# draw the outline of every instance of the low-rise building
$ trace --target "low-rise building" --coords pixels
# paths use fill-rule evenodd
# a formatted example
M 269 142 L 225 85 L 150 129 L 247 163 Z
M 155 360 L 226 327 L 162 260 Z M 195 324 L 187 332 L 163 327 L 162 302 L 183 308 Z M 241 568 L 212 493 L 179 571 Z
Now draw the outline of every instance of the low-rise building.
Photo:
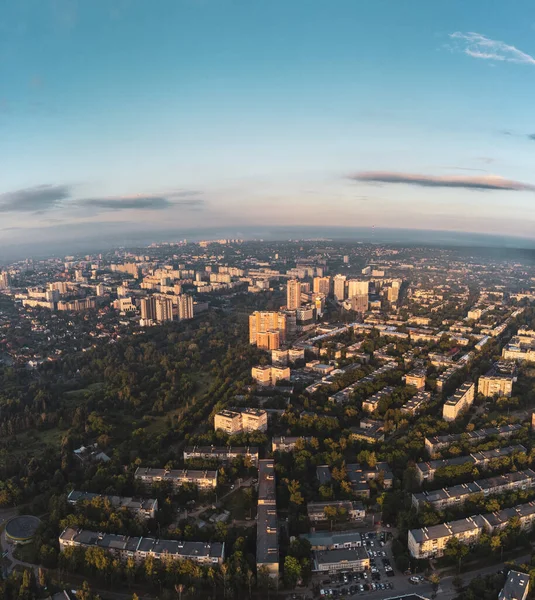
M 529 592 L 530 582 L 530 578 L 529 574 L 524 573 L 511 569 L 508 574 L 503 589 L 499 592 L 498 600 L 525 600 Z
M 526 531 L 530 531 L 535 523 L 535 502 L 531 502 L 504 509 L 483 515 L 486 530 L 491 534 L 502 531 L 511 524 L 511 519 L 517 519 L 521 530 Z
M 370 569 L 370 559 L 367 552 L 364 548 L 342 548 L 338 549 L 315 551 L 313 560 L 314 564 L 314 571 L 321 572 L 335 573 L 341 571 L 352 571 L 361 572 Z
M 370 397 L 363 401 L 362 406 L 363 410 L 370 413 L 375 411 L 378 407 L 381 400 L 387 397 L 393 393 L 394 387 L 390 386 L 386 386 L 378 391 Z
M 135 477 L 148 487 L 150 487 L 158 482 L 169 482 L 175 491 L 179 489 L 185 484 L 195 484 L 200 490 L 213 489 L 217 486 L 217 470 L 195 470 L 181 469 L 171 470 L 158 468 L 144 467 L 138 467 L 135 473 Z
M 155 518 L 158 507 L 158 503 L 157 499 L 143 499 L 139 498 L 104 495 L 88 492 L 72 490 L 68 495 L 67 500 L 71 505 L 75 505 L 81 502 L 91 502 L 97 498 L 101 499 L 115 509 L 125 509 L 141 519 Z
M 406 402 L 400 409 L 401 412 L 408 415 L 413 416 L 417 414 L 423 410 L 428 405 L 431 398 L 431 392 L 420 391 Z
M 360 427 L 350 427 L 350 435 L 351 439 L 365 442 L 371 445 L 383 442 L 385 438 L 383 421 L 362 418 L 360 421 Z
M 470 545 L 477 543 L 484 530 L 485 522 L 481 515 L 474 516 L 450 522 L 419 529 L 410 530 L 408 536 L 408 548 L 411 555 L 417 559 L 422 559 L 440 557 L 444 555 L 444 551 L 449 540 L 455 537 L 463 544 Z
M 240 457 L 247 458 L 250 462 L 252 466 L 257 466 L 258 463 L 259 451 L 258 447 L 204 446 L 187 446 L 183 452 L 183 456 L 184 460 L 200 459 L 213 460 L 224 463 L 230 462 L 235 459 Z
M 336 515 L 345 517 L 346 515 L 350 521 L 354 521 L 363 520 L 367 516 L 362 502 L 354 501 L 329 501 L 327 502 L 311 502 L 307 504 L 307 509 L 309 520 L 313 522 L 323 521 L 327 521 Z
M 298 537 L 305 539 L 311 544 L 311 550 L 330 550 L 344 548 L 353 548 L 362 547 L 362 537 L 360 532 L 356 530 L 349 530 L 345 531 L 318 531 L 306 534 L 302 534 Z
M 310 437 L 296 436 L 279 436 L 272 438 L 272 452 L 289 452 L 293 450 L 298 442 L 308 442 L 310 439 Z
M 469 408 L 473 402 L 475 397 L 475 384 L 470 382 L 466 382 L 460 386 L 453 395 L 448 398 L 443 407 L 443 417 L 445 421 L 454 421 L 458 416 Z
M 525 447 L 519 444 L 485 451 L 482 451 L 463 456 L 455 457 L 448 459 L 440 459 L 432 461 L 421 462 L 416 464 L 416 472 L 420 484 L 426 481 L 429 483 L 433 481 L 438 470 L 447 473 L 448 469 L 454 469 L 463 465 L 477 466 L 484 468 L 492 461 L 508 456 L 520 453 L 526 453 L 527 451 Z
M 479 494 L 486 496 L 496 495 L 516 490 L 522 490 L 533 489 L 535 486 L 535 472 L 530 469 L 526 469 L 468 483 L 461 484 L 454 486 L 433 491 L 417 493 L 412 495 L 412 504 L 418 510 L 426 504 L 431 506 L 434 510 L 442 510 L 454 506 L 461 506 L 468 500 Z
M 492 427 L 459 434 L 449 434 L 441 436 L 434 436 L 430 438 L 425 438 L 425 447 L 431 458 L 435 458 L 438 453 L 456 443 L 462 443 L 472 445 L 482 443 L 492 438 L 508 438 L 513 436 L 519 434 L 522 429 L 521 424 L 509 424 L 498 427 Z
M 266 568 L 271 577 L 278 578 L 279 570 L 279 551 L 278 524 L 276 498 L 275 462 L 271 459 L 264 459 L 259 461 L 258 486 L 257 532 L 256 560 L 258 569 Z
M 191 560 L 200 564 L 222 564 L 224 557 L 224 543 L 215 542 L 211 543 L 203 542 L 168 540 L 100 533 L 81 529 L 67 528 L 59 535 L 59 543 L 61 552 L 70 547 L 80 547 L 84 548 L 99 547 L 104 549 L 123 562 L 132 557 L 137 564 L 142 562 L 149 557 L 156 559 L 179 560 Z

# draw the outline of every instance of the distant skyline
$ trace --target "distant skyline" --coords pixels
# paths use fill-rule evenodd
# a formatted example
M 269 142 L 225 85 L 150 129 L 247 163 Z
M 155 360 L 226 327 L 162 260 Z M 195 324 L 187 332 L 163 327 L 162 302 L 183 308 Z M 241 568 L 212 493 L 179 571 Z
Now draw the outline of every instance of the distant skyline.
M 452 0 L 442 2 L 382 0 L 163 0 L 153 3 L 142 0 L 6 0 L 0 22 L 0 245 L 70 241 L 104 235 L 196 230 L 267 230 L 279 227 L 371 227 L 473 232 L 535 239 L 535 7 L 532 1 Z

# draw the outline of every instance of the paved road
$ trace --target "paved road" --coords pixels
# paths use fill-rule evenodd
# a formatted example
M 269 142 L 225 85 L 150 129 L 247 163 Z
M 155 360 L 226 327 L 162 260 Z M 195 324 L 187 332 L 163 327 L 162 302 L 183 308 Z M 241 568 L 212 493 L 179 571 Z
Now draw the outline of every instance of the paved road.
M 27 568 L 33 570 L 37 577 L 39 566 L 33 564 L 20 561 L 13 556 L 13 552 L 15 548 L 15 546 L 7 542 L 5 532 L 5 528 L 2 532 L 0 540 L 1 540 L 2 549 L 8 552 L 6 556 L 3 560 L 5 566 L 9 561 L 9 564 L 6 569 L 8 573 L 12 571 L 15 566 L 19 566 L 23 568 Z

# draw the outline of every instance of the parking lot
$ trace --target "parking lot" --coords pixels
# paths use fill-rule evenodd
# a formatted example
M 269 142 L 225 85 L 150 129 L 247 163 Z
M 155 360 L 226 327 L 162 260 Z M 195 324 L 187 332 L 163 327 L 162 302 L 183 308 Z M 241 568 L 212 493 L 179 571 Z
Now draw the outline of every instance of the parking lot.
M 407 578 L 402 575 L 396 574 L 392 557 L 390 551 L 391 542 L 388 540 L 388 532 L 363 532 L 361 535 L 362 545 L 366 550 L 370 559 L 370 570 L 362 572 L 347 572 L 343 571 L 333 574 L 317 574 L 315 583 L 319 588 L 320 597 L 353 597 L 362 594 L 368 595 L 377 593 L 376 597 L 386 597 L 395 595 L 394 591 L 402 580 L 401 588 L 407 589 Z

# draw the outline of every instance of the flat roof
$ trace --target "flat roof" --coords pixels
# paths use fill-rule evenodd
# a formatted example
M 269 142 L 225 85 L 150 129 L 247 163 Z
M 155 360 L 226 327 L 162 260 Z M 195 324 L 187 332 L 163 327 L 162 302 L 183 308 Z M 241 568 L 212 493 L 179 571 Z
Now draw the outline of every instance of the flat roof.
M 258 464 L 258 478 L 259 482 L 258 487 L 258 499 L 265 502 L 274 503 L 276 502 L 276 491 L 275 468 L 275 464 L 273 459 L 261 459 Z
M 350 562 L 360 560 L 369 560 L 368 552 L 363 547 L 357 547 L 355 548 L 343 548 L 328 550 L 315 551 L 314 553 L 315 563 L 319 565 L 324 564 L 329 564 L 345 562 Z
M 529 575 L 515 570 L 510 570 L 503 588 L 499 595 L 500 600 L 521 600 L 527 592 L 529 588 L 529 583 L 530 579 Z

